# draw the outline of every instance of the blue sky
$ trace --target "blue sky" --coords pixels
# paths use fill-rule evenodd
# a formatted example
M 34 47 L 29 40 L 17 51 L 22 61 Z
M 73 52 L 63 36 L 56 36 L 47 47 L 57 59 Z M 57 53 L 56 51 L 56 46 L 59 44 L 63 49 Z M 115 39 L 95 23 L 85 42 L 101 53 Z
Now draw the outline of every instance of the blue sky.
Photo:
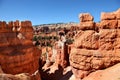
M 0 20 L 8 21 L 21 20 L 31 20 L 33 24 L 33 25 L 44 24 L 50 23 L 65 22 L 79 22 L 78 15 L 81 13 L 89 12 L 90 13 L 94 16 L 94 21 L 96 22 L 100 21 L 100 16 L 101 12 L 109 12 L 117 10 L 119 7 L 120 9 L 120 0 L 0 0 Z

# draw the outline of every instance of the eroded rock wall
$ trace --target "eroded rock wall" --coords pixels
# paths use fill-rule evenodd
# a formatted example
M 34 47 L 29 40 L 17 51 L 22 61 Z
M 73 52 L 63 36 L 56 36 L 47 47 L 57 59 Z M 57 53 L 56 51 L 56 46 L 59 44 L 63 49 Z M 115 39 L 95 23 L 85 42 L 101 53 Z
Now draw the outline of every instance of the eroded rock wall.
M 18 20 L 14 22 L 12 21 L 7 23 L 4 21 L 0 21 L 0 63 L 1 67 L 4 72 L 4 73 L 11 74 L 28 73 L 35 76 L 36 75 L 35 72 L 37 72 L 39 67 L 39 59 L 41 52 L 42 51 L 38 50 L 35 46 L 33 46 L 32 40 L 33 36 L 33 32 L 32 23 L 29 21 L 25 21 L 19 22 Z
M 75 40 L 74 45 L 71 49 L 70 58 L 70 65 L 72 66 L 72 70 L 76 78 L 83 78 L 92 72 L 98 70 L 104 69 L 114 65 L 120 62 L 120 27 L 119 29 L 120 25 L 120 9 L 114 12 L 108 13 L 102 13 L 101 16 L 101 21 L 98 23 L 93 22 L 93 17 L 89 14 L 88 13 L 82 14 L 80 16 L 80 21 L 81 21 L 79 25 L 75 27 L 79 27 L 80 30 L 79 31 L 75 37 Z

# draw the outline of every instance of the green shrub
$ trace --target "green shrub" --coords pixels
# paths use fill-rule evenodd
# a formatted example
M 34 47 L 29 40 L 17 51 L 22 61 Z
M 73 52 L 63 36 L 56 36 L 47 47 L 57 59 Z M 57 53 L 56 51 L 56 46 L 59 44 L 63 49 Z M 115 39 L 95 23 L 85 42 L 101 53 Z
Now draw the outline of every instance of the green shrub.
M 66 42 L 68 44 L 72 44 L 74 41 L 74 39 L 67 39 Z
M 46 46 L 51 47 L 52 47 L 52 44 L 49 42 L 47 42 Z
M 42 37 L 40 36 L 37 38 L 40 40 L 42 40 Z
M 34 35 L 33 40 L 33 41 L 37 41 L 38 40 L 36 35 L 35 37 Z

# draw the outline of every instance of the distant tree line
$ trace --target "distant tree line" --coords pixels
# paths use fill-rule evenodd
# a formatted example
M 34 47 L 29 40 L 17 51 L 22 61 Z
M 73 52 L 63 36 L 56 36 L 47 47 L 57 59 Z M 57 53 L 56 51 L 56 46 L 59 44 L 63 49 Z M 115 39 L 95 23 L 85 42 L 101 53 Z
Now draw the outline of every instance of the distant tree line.
M 33 39 L 34 42 L 35 40 L 35 45 L 38 46 L 39 45 L 43 46 L 47 46 L 52 47 L 53 43 L 53 41 L 58 41 L 60 39 L 56 36 L 34 36 Z

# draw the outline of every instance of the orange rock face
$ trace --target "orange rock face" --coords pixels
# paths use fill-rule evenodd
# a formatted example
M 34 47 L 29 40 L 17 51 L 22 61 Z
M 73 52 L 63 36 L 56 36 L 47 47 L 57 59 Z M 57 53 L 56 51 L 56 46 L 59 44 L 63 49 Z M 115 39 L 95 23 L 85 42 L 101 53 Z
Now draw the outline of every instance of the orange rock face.
M 117 23 L 118 25 L 118 21 L 116 20 L 103 20 L 102 22 L 101 20 L 100 27 L 102 29 L 114 29 L 118 28 Z
M 119 19 L 120 19 L 120 14 L 119 16 L 120 12 L 120 9 L 119 9 L 114 13 L 116 14 L 116 18 Z
M 80 22 L 79 29 L 84 30 L 94 30 L 95 28 L 94 24 L 95 26 L 94 22 L 90 21 L 88 22 Z
M 111 67 L 104 70 L 99 70 L 95 72 L 92 73 L 82 80 L 117 80 L 118 79 L 119 80 L 120 70 L 119 71 L 120 64 L 119 63 Z
M 118 27 L 120 30 L 120 20 L 118 20 Z
M 25 73 L 29 73 L 31 75 L 33 74 L 38 70 L 39 66 L 39 59 L 41 52 L 33 46 L 32 42 L 33 34 L 33 30 L 32 25 L 30 21 L 25 21 L 21 22 L 17 21 L 15 22 L 10 22 L 7 24 L 4 22 L 0 22 L 0 28 L 3 30 L 0 30 L 0 52 L 1 50 L 0 55 L 0 64 L 3 71 L 8 74 L 14 74 Z
M 101 20 L 112 20 L 116 18 L 116 15 L 113 13 L 101 13 Z
M 93 21 L 94 17 L 93 19 L 93 15 L 92 17 L 89 13 L 83 13 L 85 14 L 81 14 L 79 15 L 80 21 L 80 25 L 78 25 L 80 30 L 94 30 L 95 28 L 95 23 Z
M 80 78 L 82 79 L 84 78 L 92 72 L 103 69 L 105 69 L 116 64 L 120 62 L 120 34 L 119 23 L 120 19 L 116 16 L 120 15 L 119 10 L 118 11 L 111 13 L 102 13 L 101 18 L 102 21 L 98 23 L 95 23 L 95 28 L 93 29 L 91 29 L 91 25 L 87 26 L 89 27 L 84 29 L 81 28 L 74 38 L 75 40 L 74 45 L 71 49 L 70 58 L 69 57 L 70 63 L 70 64 L 72 67 L 73 74 L 74 74 L 76 78 Z M 86 22 L 82 22 L 81 21 L 79 27 L 82 23 L 82 25 L 88 25 L 87 22 L 91 22 L 86 20 Z M 95 29 L 96 28 L 98 28 L 98 30 Z M 85 80 L 89 80 L 89 79 L 85 79 Z M 90 80 L 94 80 L 94 79 L 92 79 Z M 101 80 L 103 80 L 104 79 L 100 79 Z M 105 78 L 104 80 L 107 80 Z M 96 80 L 99 80 L 97 79 L 95 79 Z
M 88 31 L 81 31 L 77 34 L 79 34 L 79 37 L 76 37 L 75 40 L 74 45 L 75 43 L 75 47 L 80 48 L 94 49 L 97 49 L 98 47 L 98 38 L 96 33 L 95 35 L 95 31 L 91 30 L 86 30 Z
M 80 14 L 79 17 L 80 21 L 83 22 L 89 21 L 93 21 L 94 18 L 88 13 L 84 13 L 86 14 Z
M 0 74 L 0 80 L 31 80 L 30 76 L 27 74 L 20 74 L 16 75 L 6 74 Z

